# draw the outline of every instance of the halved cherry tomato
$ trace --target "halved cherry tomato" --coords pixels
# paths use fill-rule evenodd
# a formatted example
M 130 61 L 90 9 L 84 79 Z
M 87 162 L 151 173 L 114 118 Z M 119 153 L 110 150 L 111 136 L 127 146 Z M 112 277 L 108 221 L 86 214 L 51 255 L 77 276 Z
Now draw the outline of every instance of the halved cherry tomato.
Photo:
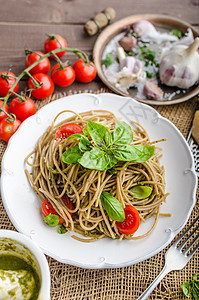
M 64 222 L 63 218 L 59 215 L 48 200 L 47 198 L 43 201 L 42 206 L 42 212 L 44 216 L 45 217 L 51 214 L 54 214 L 59 216 L 59 224 L 63 224 Z M 74 208 L 74 206 L 70 199 L 66 196 L 64 195 L 62 198 L 63 201 L 66 206 L 67 207 L 71 210 L 75 209 Z M 72 217 L 72 213 L 70 212 L 69 213 Z
M 81 126 L 77 125 L 79 124 L 72 123 L 68 123 L 70 124 L 66 124 L 62 126 L 56 131 L 55 138 L 57 141 L 58 139 L 61 140 L 66 139 L 68 137 L 73 134 L 79 133 L 79 134 L 83 133 Z
M 1 72 L 0 75 L 0 95 L 1 97 L 5 97 L 12 86 L 15 82 L 15 79 L 12 77 L 17 77 L 12 72 L 8 72 L 4 71 L 6 72 Z M 15 92 L 17 92 L 19 87 L 19 84 L 17 83 L 13 90 Z M 11 92 L 10 97 L 14 94 L 12 93 Z
M 124 207 L 125 216 L 125 220 L 122 222 L 116 222 L 116 224 L 118 231 L 122 234 L 128 235 L 132 234 L 137 231 L 138 228 L 140 223 L 140 217 L 138 212 L 137 209 L 130 205 L 126 205 L 125 209 Z
M 45 58 L 29 71 L 31 73 L 29 74 L 44 73 L 48 73 L 50 69 L 50 62 L 48 58 L 47 57 Z M 31 53 L 26 56 L 25 64 L 26 68 L 33 64 L 35 62 L 39 60 L 41 55 L 42 56 L 45 54 L 39 51 L 35 51 L 34 53 Z
M 86 63 L 84 60 L 80 59 L 74 63 L 73 68 L 75 70 L 76 78 L 79 82 L 86 83 L 90 82 L 91 81 L 95 78 L 97 73 L 96 70 L 95 66 L 92 62 L 90 63 Z
M 55 84 L 62 87 L 66 87 L 70 85 L 74 82 L 75 78 L 75 73 L 74 69 L 70 66 L 66 64 L 65 66 L 64 64 L 64 69 L 60 67 L 60 64 L 58 63 L 52 68 L 51 73 L 51 77 Z
M 7 119 L 7 117 L 4 117 L 0 122 L 0 138 L 5 141 L 6 141 L 7 143 L 10 138 L 16 131 L 21 124 L 21 121 L 17 119 L 16 119 L 12 122 L 8 122 Z
M 10 104 L 10 112 L 14 114 L 20 121 L 23 121 L 34 114 L 35 114 L 36 110 L 36 106 L 34 102 L 31 98 L 29 98 L 21 97 L 25 100 L 24 101 L 19 99 L 20 98 L 14 98 Z
M 30 89 L 34 89 L 31 93 L 33 94 L 31 95 L 37 99 L 44 99 L 52 95 L 52 94 L 54 90 L 54 84 L 52 80 L 47 74 L 41 73 L 36 73 L 38 74 L 34 74 L 33 77 L 37 82 L 42 84 L 40 88 L 35 89 L 34 90 L 35 86 L 31 78 L 29 78 L 28 84 L 28 88 Z
M 57 34 L 58 35 L 53 35 L 48 37 L 45 42 L 44 45 L 44 49 L 45 53 L 49 53 L 49 52 L 54 50 L 60 48 L 60 45 L 65 48 L 67 47 L 67 43 L 65 39 L 59 35 Z M 61 57 L 66 53 L 65 51 L 61 51 L 55 54 L 59 57 Z M 55 59 L 55 57 L 56 56 L 52 55 L 49 57 Z
M 0 120 L 2 120 L 5 116 L 6 118 L 6 115 L 2 110 L 0 113 Z M 5 104 L 4 109 L 7 113 L 9 113 L 9 109 L 7 104 Z M 2 107 L 2 106 L 4 102 L 5 101 L 0 100 L 0 107 Z

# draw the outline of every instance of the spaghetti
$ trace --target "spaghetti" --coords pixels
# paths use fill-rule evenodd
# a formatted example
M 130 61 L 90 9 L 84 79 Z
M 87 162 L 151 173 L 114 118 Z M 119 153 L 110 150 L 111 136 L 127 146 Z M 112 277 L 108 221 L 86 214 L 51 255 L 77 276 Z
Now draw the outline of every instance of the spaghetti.
M 114 130 L 117 119 L 110 111 L 97 110 L 81 113 L 80 114 L 70 111 L 65 111 L 60 113 L 46 131 L 39 139 L 34 151 L 29 154 L 26 159 L 26 163 L 33 168 L 30 174 L 26 169 L 26 173 L 34 189 L 38 194 L 43 202 L 46 197 L 58 214 L 63 218 L 66 229 L 76 232 L 88 238 L 82 238 L 73 235 L 74 238 L 82 241 L 89 242 L 106 237 L 122 239 L 140 239 L 150 234 L 157 224 L 160 213 L 160 206 L 166 199 L 167 195 L 165 191 L 164 167 L 160 165 L 159 159 L 161 155 L 157 146 L 155 153 L 148 161 L 141 163 L 118 161 L 112 170 L 99 171 L 85 168 L 79 164 L 65 164 L 62 159 L 63 152 L 70 147 L 78 144 L 77 139 L 65 140 L 55 140 L 56 131 L 64 124 L 75 123 L 85 128 L 88 120 L 96 122 L 100 122 L 109 127 L 111 132 Z M 100 198 L 102 192 L 107 192 L 114 196 L 123 206 L 130 205 L 136 208 L 139 213 L 140 220 L 144 222 L 150 217 L 155 216 L 155 220 L 151 229 L 146 233 L 140 236 L 124 235 L 119 232 L 115 221 L 111 219 L 103 207 Z M 139 123 L 133 122 L 135 129 L 133 132 L 133 141 L 131 145 L 152 145 L 146 130 Z M 135 199 L 132 188 L 139 185 L 144 186 L 148 186 L 152 188 L 152 194 L 148 197 L 144 199 Z M 55 123 L 60 114 L 66 112 L 72 112 L 74 116 L 63 121 L 56 125 Z M 74 205 L 73 211 L 66 206 L 62 198 L 66 194 Z M 34 163 L 29 162 L 30 158 L 34 153 Z

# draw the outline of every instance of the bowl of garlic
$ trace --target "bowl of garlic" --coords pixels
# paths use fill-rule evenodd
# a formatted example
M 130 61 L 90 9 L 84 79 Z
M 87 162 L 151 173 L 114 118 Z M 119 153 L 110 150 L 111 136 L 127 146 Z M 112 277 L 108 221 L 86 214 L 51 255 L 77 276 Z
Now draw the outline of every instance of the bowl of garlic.
M 98 74 L 102 81 L 112 90 L 121 95 L 131 97 L 141 102 L 156 105 L 167 105 L 184 102 L 195 96 L 199 93 L 199 33 L 189 24 L 175 18 L 161 15 L 136 15 L 130 16 L 110 25 L 100 33 L 94 46 L 93 55 Z

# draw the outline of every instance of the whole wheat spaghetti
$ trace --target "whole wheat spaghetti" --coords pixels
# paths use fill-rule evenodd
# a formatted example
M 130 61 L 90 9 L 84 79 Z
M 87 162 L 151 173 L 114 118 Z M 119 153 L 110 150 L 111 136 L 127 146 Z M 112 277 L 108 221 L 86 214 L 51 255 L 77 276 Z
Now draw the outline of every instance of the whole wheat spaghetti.
M 120 161 L 115 165 L 113 170 L 99 171 L 85 168 L 79 164 L 65 164 L 62 160 L 62 153 L 71 146 L 78 144 L 77 138 L 68 141 L 55 139 L 55 134 L 58 128 L 64 124 L 75 123 L 79 125 L 83 128 L 87 126 L 87 121 L 101 122 L 109 127 L 111 132 L 114 130 L 117 119 L 110 111 L 97 110 L 78 114 L 67 110 L 74 115 L 56 125 L 55 123 L 60 114 L 56 117 L 53 123 L 39 139 L 34 151 L 28 155 L 25 162 L 33 168 L 30 174 L 26 169 L 26 173 L 34 189 L 38 194 L 43 202 L 46 197 L 59 215 L 63 218 L 65 228 L 85 236 L 81 238 L 73 235 L 73 237 L 81 241 L 89 242 L 106 237 L 122 239 L 140 239 L 150 234 L 155 227 L 158 221 L 160 206 L 166 200 L 164 172 L 164 167 L 160 165 L 159 159 L 161 155 L 157 147 L 153 156 L 147 161 L 143 163 L 127 162 Z M 155 215 L 153 227 L 142 236 L 123 235 L 119 233 L 115 221 L 111 219 L 103 207 L 100 198 L 102 192 L 108 192 L 116 198 L 123 206 L 130 205 L 134 206 L 138 211 L 142 222 Z M 157 142 L 150 142 L 147 132 L 139 123 L 131 122 L 134 124 L 132 145 L 142 144 L 147 145 L 151 145 Z M 135 199 L 131 189 L 139 185 L 146 185 L 152 188 L 152 194 L 147 199 Z M 65 204 L 62 198 L 66 194 L 74 204 L 74 209 L 70 210 Z M 30 159 L 34 154 L 34 163 L 29 163 Z

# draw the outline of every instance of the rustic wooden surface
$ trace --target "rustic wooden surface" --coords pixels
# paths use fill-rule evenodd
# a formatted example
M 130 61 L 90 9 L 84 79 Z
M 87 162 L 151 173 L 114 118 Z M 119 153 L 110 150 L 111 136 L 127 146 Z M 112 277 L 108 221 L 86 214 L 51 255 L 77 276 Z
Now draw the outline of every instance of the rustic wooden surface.
M 79 48 L 85 51 L 91 56 L 93 47 L 97 36 L 89 37 L 84 31 L 83 26 L 85 22 L 107 7 L 113 7 L 116 11 L 116 16 L 115 21 L 125 17 L 129 15 L 145 13 L 155 13 L 167 15 L 179 18 L 189 23 L 199 30 L 199 0 L 122 0 L 98 0 L 33 0 L 0 0 L 0 72 L 10 70 L 17 75 L 20 74 L 24 67 L 25 56 L 24 51 L 25 48 L 42 51 L 46 33 L 58 33 L 66 38 L 69 47 Z M 98 77 L 92 83 L 86 84 L 81 84 L 76 82 L 71 86 L 67 88 L 56 88 L 56 92 L 82 91 L 91 90 L 94 92 L 101 88 L 105 87 Z M 74 54 L 67 54 L 64 58 L 72 64 L 76 58 Z M 22 90 L 27 86 L 27 81 L 25 78 L 20 84 L 20 89 Z

